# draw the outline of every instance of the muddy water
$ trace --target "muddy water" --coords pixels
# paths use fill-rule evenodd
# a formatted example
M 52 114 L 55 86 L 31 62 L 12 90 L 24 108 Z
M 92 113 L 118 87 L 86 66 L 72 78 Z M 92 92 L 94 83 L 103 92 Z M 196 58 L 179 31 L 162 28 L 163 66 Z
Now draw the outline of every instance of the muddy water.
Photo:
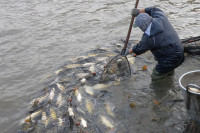
M 135 2 L 129 0 L 123 1 L 96 1 L 82 0 L 72 1 L 56 0 L 52 1 L 50 0 L 43 1 L 35 0 L 31 1 L 19 0 L 1 0 L 0 5 L 1 18 L 0 25 L 0 48 L 1 52 L 0 73 L 0 81 L 1 85 L 0 94 L 0 128 L 1 132 L 16 132 L 17 125 L 24 116 L 30 100 L 34 97 L 34 95 L 44 87 L 47 80 L 55 71 L 68 62 L 72 57 L 82 55 L 99 46 L 107 46 L 122 39 L 125 39 L 130 21 L 130 12 Z M 155 132 L 182 132 L 185 122 L 180 119 L 186 119 L 184 116 L 183 102 L 173 102 L 173 100 L 182 99 L 181 91 L 177 82 L 179 77 L 184 73 L 191 70 L 199 69 L 199 56 L 191 56 L 187 57 L 183 65 L 176 69 L 174 80 L 174 84 L 165 85 L 169 90 L 165 92 L 160 91 L 158 96 L 150 85 L 150 75 L 155 63 L 151 54 L 147 53 L 136 59 L 135 67 L 141 68 L 144 64 L 148 64 L 148 71 L 140 71 L 133 75 L 131 79 L 115 87 L 108 88 L 109 92 L 110 102 L 114 103 L 120 115 L 116 119 L 122 118 L 121 127 L 126 127 L 126 131 L 139 132 L 144 132 L 148 131 Z M 155 5 L 163 9 L 166 13 L 181 38 L 199 35 L 199 24 L 200 0 L 195 0 L 191 1 L 187 0 L 179 1 L 172 0 L 160 1 L 157 0 L 149 1 L 144 0 L 139 3 L 139 8 Z M 131 39 L 135 40 L 139 40 L 142 34 L 139 29 L 134 29 L 131 35 Z M 155 106 L 154 99 L 162 103 L 159 107 Z M 130 108 L 129 105 L 131 102 L 135 102 L 135 108 Z M 171 115 L 175 117 L 167 117 Z M 164 97 L 159 97 L 161 94 Z

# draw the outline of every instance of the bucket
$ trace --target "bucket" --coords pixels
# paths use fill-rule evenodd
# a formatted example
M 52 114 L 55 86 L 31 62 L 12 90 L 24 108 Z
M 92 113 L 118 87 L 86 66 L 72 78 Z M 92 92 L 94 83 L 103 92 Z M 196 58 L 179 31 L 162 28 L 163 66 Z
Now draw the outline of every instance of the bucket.
M 189 116 L 192 120 L 200 122 L 200 86 L 200 70 L 194 70 L 196 71 L 191 71 L 184 74 L 180 77 L 179 81 L 179 85 L 181 86 L 183 94 L 186 107 L 187 112 Z M 195 90 L 197 91 L 194 91 Z

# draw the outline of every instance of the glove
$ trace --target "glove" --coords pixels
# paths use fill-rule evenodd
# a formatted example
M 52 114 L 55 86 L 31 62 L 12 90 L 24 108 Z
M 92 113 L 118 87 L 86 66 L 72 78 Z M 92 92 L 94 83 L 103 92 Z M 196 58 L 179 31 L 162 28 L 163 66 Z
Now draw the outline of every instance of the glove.
M 139 14 L 139 9 L 135 8 L 133 8 L 131 12 L 131 15 L 135 17 Z
M 121 52 L 122 56 L 127 56 L 129 53 L 129 49 L 127 47 L 125 51 L 123 48 Z

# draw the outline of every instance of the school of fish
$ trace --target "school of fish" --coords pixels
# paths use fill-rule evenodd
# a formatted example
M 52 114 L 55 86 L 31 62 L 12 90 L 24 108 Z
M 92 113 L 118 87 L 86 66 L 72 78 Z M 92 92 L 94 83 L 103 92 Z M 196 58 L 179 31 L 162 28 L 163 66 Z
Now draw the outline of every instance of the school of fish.
M 55 71 L 54 79 L 48 82 L 48 84 L 31 100 L 25 116 L 19 124 L 19 133 L 38 132 L 79 132 L 83 133 L 94 132 L 108 132 L 113 130 L 117 124 L 114 119 L 115 119 L 115 105 L 106 100 L 106 102 L 102 100 L 107 93 L 107 89 L 111 86 L 116 85 L 116 82 L 112 82 L 104 83 L 99 84 L 99 80 L 102 72 L 105 68 L 105 66 L 112 57 L 116 55 L 115 53 L 110 53 L 109 49 L 105 49 L 101 48 L 93 54 L 89 54 L 85 56 L 78 57 L 72 60 L 71 64 L 68 64 L 61 68 Z M 134 62 L 134 57 L 127 58 L 132 65 Z M 111 75 L 114 70 L 110 70 Z M 94 121 L 97 121 L 96 125 Z

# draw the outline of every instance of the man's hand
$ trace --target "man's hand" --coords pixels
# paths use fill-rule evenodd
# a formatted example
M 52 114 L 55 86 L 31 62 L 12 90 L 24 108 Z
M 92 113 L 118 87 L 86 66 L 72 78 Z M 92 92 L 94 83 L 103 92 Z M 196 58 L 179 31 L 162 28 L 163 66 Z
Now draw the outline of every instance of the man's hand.
M 121 54 L 123 56 L 127 56 L 129 53 L 129 49 L 127 47 L 126 50 L 122 49 Z
M 139 9 L 135 8 L 133 8 L 131 12 L 131 15 L 135 17 L 139 14 Z
M 123 50 L 125 49 L 122 49 L 121 54 L 123 56 L 127 56 L 129 54 L 133 53 L 133 56 L 136 57 L 137 56 L 132 50 L 132 48 L 128 49 L 127 47 L 125 51 Z

